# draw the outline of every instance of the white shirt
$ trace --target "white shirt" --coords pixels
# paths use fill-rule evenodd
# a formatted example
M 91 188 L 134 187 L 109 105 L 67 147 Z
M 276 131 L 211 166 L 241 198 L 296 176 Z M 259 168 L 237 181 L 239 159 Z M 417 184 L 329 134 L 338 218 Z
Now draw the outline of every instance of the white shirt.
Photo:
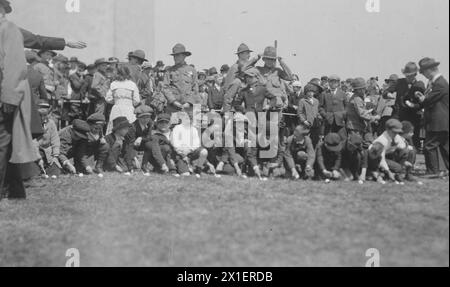
M 175 127 L 172 132 L 171 139 L 172 144 L 176 152 L 181 155 L 186 156 L 190 153 L 196 150 L 201 147 L 199 131 L 192 125 L 189 126 L 181 124 Z
M 408 148 L 408 145 L 405 139 L 399 135 L 396 135 L 396 136 L 393 141 L 386 130 L 381 136 L 376 139 L 373 143 L 381 143 L 384 147 L 384 149 L 381 156 L 382 158 L 380 163 L 380 167 L 386 171 L 389 171 L 389 167 L 386 161 L 386 154 L 390 154 L 394 152 L 398 149 L 404 149 Z

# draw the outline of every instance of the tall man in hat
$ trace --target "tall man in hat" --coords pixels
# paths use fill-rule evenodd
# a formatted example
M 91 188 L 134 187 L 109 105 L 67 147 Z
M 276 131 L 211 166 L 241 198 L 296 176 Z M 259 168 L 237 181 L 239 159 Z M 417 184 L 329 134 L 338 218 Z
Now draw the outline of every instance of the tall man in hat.
M 230 67 L 224 80 L 222 92 L 224 93 L 224 104 L 223 109 L 225 113 L 231 110 L 233 100 L 236 96 L 242 87 L 244 83 L 243 79 L 239 78 L 239 75 L 250 67 L 255 65 L 257 61 L 259 61 L 260 57 L 259 54 L 256 58 L 250 59 L 251 54 L 253 51 L 245 44 L 243 43 L 238 47 L 236 55 L 238 56 L 238 60 L 235 64 Z
M 426 77 L 429 81 L 428 87 L 424 94 L 417 93 L 418 99 L 421 107 L 425 109 L 424 117 L 425 121 L 426 138 L 425 142 L 424 151 L 426 159 L 427 172 L 432 175 L 444 176 L 444 173 L 438 174 L 445 168 L 448 174 L 449 164 L 449 87 L 448 82 L 439 71 L 438 67 L 440 63 L 430 58 L 424 58 L 419 63 L 420 69 L 420 73 Z M 445 166 L 439 166 L 439 152 Z
M 22 199 L 26 197 L 25 190 L 21 176 L 18 169 L 20 164 L 33 162 L 39 159 L 39 155 L 35 152 L 30 126 L 31 118 L 31 107 L 32 101 L 30 87 L 27 78 L 27 68 L 24 55 L 23 38 L 18 27 L 14 24 L 6 19 L 6 15 L 12 11 L 8 1 L 0 0 L 0 9 L 0 54 L 0 200 L 3 195 L 8 193 L 8 197 L 12 199 Z
M 348 101 L 347 95 L 343 92 L 339 86 L 340 82 L 340 77 L 336 75 L 331 75 L 328 79 L 329 89 L 327 90 L 319 96 L 320 107 L 319 111 L 323 119 L 325 119 L 325 129 L 324 134 L 333 133 L 339 133 L 345 126 L 345 120 L 346 108 Z
M 417 64 L 413 62 L 408 62 L 402 72 L 405 78 L 398 80 L 396 89 L 397 93 L 396 106 L 395 110 L 396 112 L 395 117 L 401 121 L 409 121 L 414 127 L 414 135 L 413 139 L 414 145 L 418 150 L 420 147 L 420 134 L 422 114 L 420 103 L 415 95 L 416 92 L 425 93 L 425 84 L 421 81 L 417 80 L 417 76 L 419 71 Z
M 110 81 L 107 77 L 107 70 L 109 63 L 106 59 L 102 58 L 95 61 L 96 71 L 94 75 L 89 93 L 90 104 L 89 111 L 89 115 L 97 113 L 105 114 L 106 104 L 105 98 L 110 86 Z
M 183 44 L 177 44 L 173 47 L 171 56 L 173 56 L 174 62 L 174 66 L 168 68 L 164 78 L 162 91 L 167 100 L 167 105 L 166 109 L 168 113 L 172 113 L 177 112 L 185 108 L 189 107 L 189 102 L 193 102 L 200 103 L 197 73 L 194 67 L 191 66 L 186 63 L 186 58 L 193 54 L 187 50 Z

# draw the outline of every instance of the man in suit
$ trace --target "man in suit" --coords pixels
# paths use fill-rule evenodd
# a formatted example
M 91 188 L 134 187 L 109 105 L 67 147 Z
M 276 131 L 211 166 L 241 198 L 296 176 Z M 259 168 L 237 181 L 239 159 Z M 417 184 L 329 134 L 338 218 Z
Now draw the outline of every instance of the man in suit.
M 324 134 L 335 133 L 339 133 L 345 126 L 345 118 L 347 102 L 347 97 L 345 93 L 339 88 L 340 80 L 339 76 L 333 75 L 329 77 L 329 89 L 322 93 L 319 97 L 319 112 L 323 119 L 325 119 L 325 130 Z
M 405 78 L 398 80 L 396 89 L 397 95 L 395 106 L 395 112 L 394 117 L 402 121 L 407 121 L 412 123 L 414 127 L 414 135 L 413 139 L 414 145 L 418 150 L 420 147 L 420 134 L 422 114 L 420 104 L 414 93 L 419 92 L 424 93 L 425 89 L 425 85 L 423 82 L 416 79 L 419 69 L 415 62 L 409 62 L 402 71 L 405 77 Z
M 436 176 L 441 177 L 445 176 L 445 172 L 441 172 L 444 167 L 439 166 L 439 153 L 440 153 L 448 174 L 449 162 L 449 86 L 448 82 L 439 71 L 438 67 L 440 63 L 430 58 L 424 58 L 419 63 L 420 69 L 420 73 L 426 77 L 430 81 L 424 94 L 416 93 L 421 107 L 425 109 L 424 113 L 426 136 L 424 151 L 426 160 L 427 172 L 432 176 Z

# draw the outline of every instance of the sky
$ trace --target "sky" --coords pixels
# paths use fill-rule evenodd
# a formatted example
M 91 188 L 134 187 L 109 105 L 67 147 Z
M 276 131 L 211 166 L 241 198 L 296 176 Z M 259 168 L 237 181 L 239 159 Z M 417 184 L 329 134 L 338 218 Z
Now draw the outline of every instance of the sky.
M 380 0 L 380 13 L 369 13 L 366 9 L 366 0 L 153 0 L 154 7 L 148 4 L 150 0 L 81 0 L 81 13 L 69 14 L 64 10 L 66 0 L 14 0 L 13 4 L 19 9 L 12 16 L 17 24 L 22 25 L 36 33 L 79 38 L 88 42 L 89 48 L 83 51 L 64 50 L 67 56 L 78 55 L 87 62 L 112 54 L 123 59 L 127 51 L 140 48 L 146 51 L 151 62 L 161 59 L 168 65 L 173 62 L 169 55 L 173 46 L 180 41 L 194 54 L 187 60 L 200 69 L 234 63 L 236 59 L 235 52 L 240 43 L 247 43 L 256 53 L 262 53 L 265 47 L 271 45 L 277 40 L 279 53 L 291 68 L 304 81 L 324 75 L 337 74 L 344 78 L 360 76 L 365 77 L 378 76 L 383 79 L 393 73 L 401 74 L 401 69 L 409 61 L 417 61 L 426 56 L 436 58 L 441 63 L 441 71 L 449 78 L 449 0 Z M 124 3 L 113 12 L 113 1 Z M 48 13 L 32 14 L 37 9 L 42 9 Z M 117 47 L 111 49 L 113 40 L 118 41 Z

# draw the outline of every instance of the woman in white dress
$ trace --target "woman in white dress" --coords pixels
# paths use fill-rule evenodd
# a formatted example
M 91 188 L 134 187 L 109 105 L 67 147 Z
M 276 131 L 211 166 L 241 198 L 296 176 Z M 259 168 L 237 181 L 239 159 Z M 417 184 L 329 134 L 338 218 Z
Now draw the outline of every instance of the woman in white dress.
M 110 116 L 106 134 L 111 134 L 113 127 L 113 120 L 119 117 L 126 117 L 130 123 L 136 122 L 136 117 L 134 112 L 136 107 L 140 105 L 141 100 L 138 88 L 136 84 L 131 80 L 130 71 L 128 67 L 124 66 L 119 66 L 117 72 L 117 76 L 115 81 L 111 83 L 110 89 L 107 93 L 106 98 L 106 102 L 113 105 Z

